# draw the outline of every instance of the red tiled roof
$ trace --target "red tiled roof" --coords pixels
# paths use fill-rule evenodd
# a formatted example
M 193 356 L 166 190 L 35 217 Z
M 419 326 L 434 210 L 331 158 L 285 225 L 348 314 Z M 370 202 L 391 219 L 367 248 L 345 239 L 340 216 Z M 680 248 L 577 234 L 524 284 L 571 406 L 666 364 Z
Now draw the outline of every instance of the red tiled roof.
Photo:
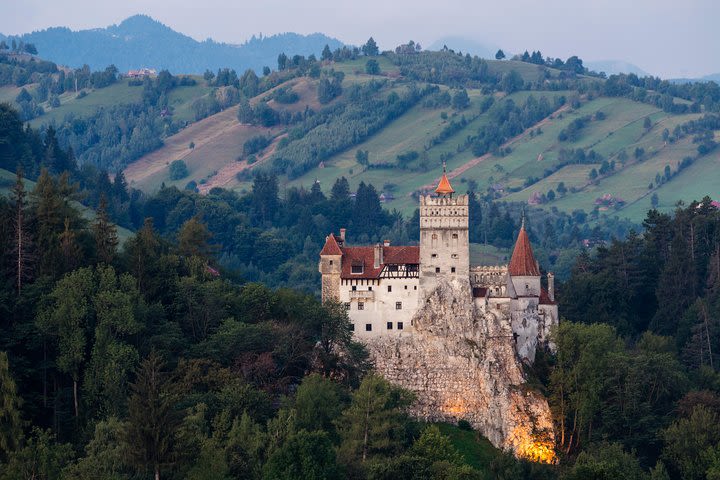
M 326 241 L 324 246 L 319 255 L 342 255 L 342 252 L 337 242 L 334 234 L 331 234 L 326 237 Z
M 508 268 L 508 272 L 513 276 L 541 276 L 533 254 L 531 245 L 523 224 L 520 230 Z
M 378 268 L 374 268 L 374 246 L 342 247 L 343 256 L 341 277 L 349 279 L 378 279 L 385 264 L 419 264 L 419 246 L 383 246 L 383 258 L 384 262 Z M 363 265 L 363 274 L 352 274 L 352 265 Z
M 539 299 L 539 304 L 548 305 L 554 305 L 558 303 L 555 301 L 550 300 L 549 294 L 545 288 L 541 288 L 541 293 Z

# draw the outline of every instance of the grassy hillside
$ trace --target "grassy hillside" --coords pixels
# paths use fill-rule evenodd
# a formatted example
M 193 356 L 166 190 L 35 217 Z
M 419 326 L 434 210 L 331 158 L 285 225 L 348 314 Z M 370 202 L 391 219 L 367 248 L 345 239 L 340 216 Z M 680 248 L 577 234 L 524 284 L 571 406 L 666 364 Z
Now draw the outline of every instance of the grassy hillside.
M 317 181 L 326 193 L 338 177 L 347 177 L 352 191 L 362 182 L 371 183 L 388 197 L 387 207 L 410 215 L 417 205 L 415 193 L 432 188 L 439 176 L 441 162 L 446 160 L 449 176 L 458 192 L 470 188 L 484 194 L 491 186 L 497 199 L 518 202 L 541 199 L 544 207 L 569 212 L 578 209 L 616 215 L 640 222 L 656 193 L 660 210 L 671 210 L 678 200 L 689 201 L 708 195 L 720 199 L 720 172 L 717 152 L 697 159 L 689 168 L 678 168 L 684 157 L 697 157 L 697 146 L 691 135 L 669 141 L 663 133 L 700 117 L 700 113 L 672 114 L 652 105 L 622 97 L 588 96 L 582 86 L 599 80 L 578 76 L 575 84 L 581 91 L 554 88 L 543 90 L 549 79 L 561 86 L 564 73 L 547 67 L 513 61 L 486 61 L 487 74 L 499 79 L 517 71 L 526 87 L 510 94 L 478 86 L 467 88 L 470 105 L 458 111 L 450 105 L 421 101 L 388 123 L 380 131 L 321 161 L 297 178 L 280 174 L 282 185 L 310 187 Z M 203 193 L 216 186 L 248 191 L 252 177 L 238 172 L 268 167 L 292 138 L 284 138 L 294 127 L 280 126 L 269 128 L 239 124 L 236 106 L 199 122 L 165 140 L 165 146 L 127 167 L 126 173 L 131 185 L 153 192 L 163 183 L 182 187 L 194 179 Z M 558 107 L 484 155 L 473 155 L 472 142 L 480 130 L 498 127 L 497 111 L 512 105 L 522 108 L 532 98 Z M 387 82 L 375 95 L 385 99 L 392 91 L 401 95 L 411 84 L 400 74 L 405 71 L 385 57 L 377 57 L 381 71 L 378 76 L 365 73 L 366 58 L 324 64 L 322 69 L 344 73 L 343 95 L 329 105 L 347 100 L 353 85 L 376 79 Z M 318 78 L 300 77 L 277 86 L 297 92 L 298 102 L 283 105 L 272 99 L 272 90 L 250 101 L 254 106 L 263 101 L 275 111 L 297 114 L 310 109 L 318 113 L 324 107 L 318 100 Z M 243 155 L 243 142 L 257 134 L 272 138 L 272 144 L 257 155 L 257 161 L 251 165 Z M 168 164 L 179 159 L 186 161 L 191 175 L 174 183 L 169 177 Z M 568 163 L 568 152 L 580 151 L 596 157 Z M 559 140 L 576 122 L 585 122 L 573 136 Z M 361 165 L 355 157 L 358 149 L 368 153 L 368 165 Z M 398 156 L 417 151 L 415 159 L 401 166 Z M 448 85 L 438 85 L 441 91 L 453 96 L 458 90 Z M 597 205 L 602 197 L 615 199 L 616 203 Z M 656 176 L 664 177 L 667 165 L 673 175 L 658 182 Z M 562 182 L 567 192 L 562 195 L 556 190 Z M 487 110 L 489 100 L 495 104 Z M 675 103 L 688 103 L 676 98 Z

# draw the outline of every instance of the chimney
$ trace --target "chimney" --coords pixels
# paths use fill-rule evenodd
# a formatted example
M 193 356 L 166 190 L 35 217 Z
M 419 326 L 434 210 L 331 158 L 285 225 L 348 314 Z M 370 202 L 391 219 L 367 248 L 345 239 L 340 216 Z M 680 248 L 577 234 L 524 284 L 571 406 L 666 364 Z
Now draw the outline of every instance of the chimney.
M 374 246 L 374 268 L 380 268 L 380 266 L 383 262 L 383 248 L 379 243 Z
M 385 241 L 384 239 L 383 246 L 385 247 L 389 247 L 390 245 L 390 240 L 386 239 Z
M 547 274 L 548 286 L 548 294 L 550 301 L 555 301 L 554 288 L 554 275 L 551 271 Z
M 345 228 L 341 228 L 340 231 L 340 236 L 341 240 L 343 243 L 345 242 L 346 230 Z

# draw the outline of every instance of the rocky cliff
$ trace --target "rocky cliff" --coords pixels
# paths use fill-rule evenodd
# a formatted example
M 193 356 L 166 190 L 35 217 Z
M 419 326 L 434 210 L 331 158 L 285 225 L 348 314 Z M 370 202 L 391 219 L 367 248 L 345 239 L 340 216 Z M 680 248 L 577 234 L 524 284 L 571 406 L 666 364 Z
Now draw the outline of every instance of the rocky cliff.
M 485 311 L 473 303 L 469 281 L 440 282 L 413 319 L 414 333 L 400 337 L 371 339 L 366 342 L 378 372 L 390 381 L 415 393 L 417 398 L 411 410 L 412 415 L 426 420 L 452 422 L 465 419 L 490 440 L 496 447 L 514 451 L 518 456 L 546 462 L 554 461 L 553 445 L 554 435 L 551 415 L 546 398 L 526 386 L 522 366 L 515 352 L 510 318 L 496 310 Z

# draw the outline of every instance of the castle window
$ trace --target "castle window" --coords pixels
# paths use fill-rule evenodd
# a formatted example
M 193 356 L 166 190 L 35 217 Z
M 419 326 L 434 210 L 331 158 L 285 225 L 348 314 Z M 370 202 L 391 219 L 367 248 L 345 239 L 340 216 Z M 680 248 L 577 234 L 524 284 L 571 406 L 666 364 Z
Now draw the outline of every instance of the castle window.
M 333 264 L 333 260 L 329 260 L 329 265 L 332 266 Z
M 437 234 L 432 234 L 431 241 L 431 245 L 434 249 L 436 246 L 437 248 L 438 238 Z
M 368 331 L 372 331 L 372 324 L 366 324 L 365 326 L 365 330 Z
M 355 285 L 353 285 L 351 289 L 353 290 L 351 291 L 355 291 L 357 290 L 357 286 Z
M 387 322 L 387 328 L 388 330 L 392 330 L 393 328 L 393 323 L 391 322 Z
M 355 326 L 352 322 L 350 325 L 350 330 L 353 331 L 355 330 Z
M 450 256 L 454 259 L 457 259 L 458 258 L 458 254 L 453 254 Z
M 358 308 L 356 309 L 360 310 L 364 310 L 364 302 L 358 302 Z
M 451 273 L 455 273 L 456 269 L 455 267 L 451 267 Z
M 351 268 L 351 273 L 354 274 L 362 274 L 363 272 L 363 266 L 361 265 L 353 265 Z
M 402 308 L 402 302 L 396 302 L 395 306 L 396 310 L 401 310 Z
M 397 329 L 399 330 L 403 330 L 404 326 L 403 322 L 397 322 Z
M 346 310 L 350 310 L 351 306 L 351 303 L 349 302 L 345 302 L 345 306 Z
M 437 254 L 433 253 L 432 255 L 431 253 L 431 258 L 437 258 Z
M 408 288 L 407 284 L 406 286 L 405 284 L 404 289 L 407 290 Z
M 417 290 L 417 286 L 414 286 L 414 290 Z
M 387 291 L 390 292 L 392 292 L 392 286 L 390 285 L 387 286 Z
M 440 273 L 440 267 L 436 267 L 435 269 L 435 273 Z
M 373 289 L 372 285 L 371 287 L 370 285 L 368 288 L 368 291 L 372 291 Z

